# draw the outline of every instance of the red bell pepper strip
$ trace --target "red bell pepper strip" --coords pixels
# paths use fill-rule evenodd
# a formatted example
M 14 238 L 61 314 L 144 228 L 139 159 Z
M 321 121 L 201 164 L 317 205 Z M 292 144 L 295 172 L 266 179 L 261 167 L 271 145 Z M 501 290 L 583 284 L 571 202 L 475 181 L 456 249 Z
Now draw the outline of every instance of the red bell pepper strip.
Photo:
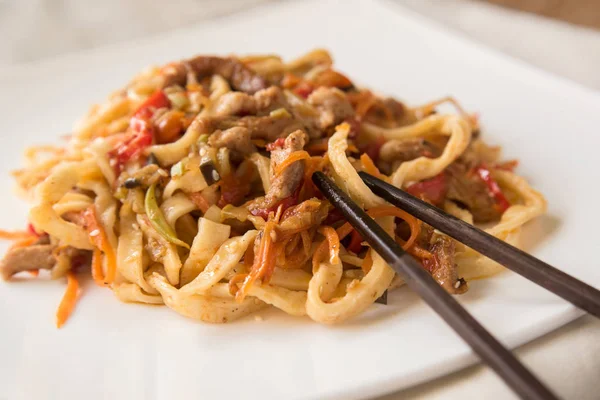
M 360 147 L 359 149 L 362 153 L 366 153 L 370 157 L 373 162 L 377 163 L 379 158 L 381 148 L 386 141 L 383 136 L 379 136 L 379 137 L 365 145 Z
M 171 104 L 168 98 L 163 91 L 157 91 L 144 102 L 133 115 L 130 121 L 130 127 L 134 134 L 123 142 L 118 145 L 109 153 L 109 157 L 114 160 L 113 162 L 118 174 L 122 170 L 123 166 L 130 160 L 139 156 L 144 149 L 152 144 L 154 134 L 154 130 L 150 123 L 150 119 L 158 108 L 168 108 Z
M 305 81 L 302 81 L 293 91 L 294 93 L 305 99 L 309 97 L 309 95 L 313 92 L 315 88 L 312 85 Z
M 495 200 L 500 212 L 503 212 L 510 207 L 510 204 L 502 192 L 498 184 L 493 178 L 489 169 L 482 164 L 475 168 L 475 172 L 479 177 L 487 186 L 488 190 L 490 194 Z
M 437 205 L 442 203 L 446 195 L 448 188 L 446 174 L 443 172 L 434 177 L 420 182 L 415 183 L 407 187 L 406 191 L 414 196 L 421 198 L 422 197 L 434 204 Z
M 146 100 L 138 109 L 134 114 L 132 118 L 139 118 L 137 119 L 147 120 L 151 118 L 156 110 L 160 108 L 170 108 L 171 104 L 170 101 L 163 91 L 157 91 Z
M 360 253 L 362 249 L 362 242 L 364 242 L 364 240 L 362 236 L 355 230 L 353 230 L 351 234 L 350 242 L 348 246 L 347 245 L 347 250 L 348 250 L 356 254 Z

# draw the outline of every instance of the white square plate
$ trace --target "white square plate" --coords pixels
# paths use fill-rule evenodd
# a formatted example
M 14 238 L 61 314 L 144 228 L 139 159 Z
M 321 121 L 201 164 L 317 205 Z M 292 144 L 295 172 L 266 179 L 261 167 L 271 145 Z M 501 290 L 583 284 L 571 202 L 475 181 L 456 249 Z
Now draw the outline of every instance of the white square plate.
M 7 70 L 0 73 L 0 131 L 2 135 L 0 187 L 13 187 L 8 172 L 21 164 L 20 152 L 29 144 L 55 142 L 87 108 L 127 82 L 142 67 L 203 53 L 278 53 L 291 58 L 317 46 L 331 49 L 339 69 L 364 85 L 416 104 L 451 94 L 457 97 L 469 111 L 480 111 L 486 140 L 504 146 L 505 154 L 523 161 L 519 169 L 549 200 L 549 213 L 528 227 L 529 247 L 535 255 L 596 286 L 600 286 L 597 228 L 600 224 L 597 155 L 600 144 L 600 96 L 458 37 L 405 10 L 386 3 L 363 1 L 317 1 L 272 5 L 164 35 Z M 369 397 L 405 387 L 438 376 L 477 361 L 466 345 L 430 310 L 406 288 L 393 292 L 389 306 L 375 305 L 364 315 L 340 326 L 323 326 L 274 311 L 264 314 L 262 323 L 251 318 L 225 325 L 209 325 L 185 319 L 165 308 L 122 304 L 103 289 L 88 284 L 72 318 L 62 330 L 55 330 L 52 318 L 65 286 L 62 282 L 31 280 L 0 285 L 0 399 L 165 399 L 182 398 L 321 399 Z M 471 284 L 471 291 L 457 299 L 508 346 L 517 346 L 574 319 L 580 313 L 571 306 L 511 272 Z M 7 193 L 1 200 L 2 228 L 21 228 L 26 220 L 27 205 Z

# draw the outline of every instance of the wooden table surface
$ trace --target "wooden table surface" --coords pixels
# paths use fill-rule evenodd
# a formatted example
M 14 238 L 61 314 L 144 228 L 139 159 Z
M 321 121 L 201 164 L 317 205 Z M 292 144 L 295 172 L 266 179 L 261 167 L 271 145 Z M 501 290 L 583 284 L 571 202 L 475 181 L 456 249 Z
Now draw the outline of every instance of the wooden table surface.
M 533 13 L 561 20 L 575 24 L 594 28 L 600 30 L 600 0 L 483 0 L 491 3 L 519 10 Z

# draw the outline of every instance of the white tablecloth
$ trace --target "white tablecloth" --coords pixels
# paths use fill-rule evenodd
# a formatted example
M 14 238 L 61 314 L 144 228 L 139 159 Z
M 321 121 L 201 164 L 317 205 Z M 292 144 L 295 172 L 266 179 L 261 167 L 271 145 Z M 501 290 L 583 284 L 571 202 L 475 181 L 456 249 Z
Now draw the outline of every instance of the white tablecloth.
M 234 12 L 265 1 L 255 0 L 171 0 L 168 4 L 138 0 L 0 0 L 0 67 L 14 65 L 60 54 L 131 39 L 197 22 L 203 19 Z M 600 32 L 573 26 L 530 15 L 510 11 L 467 0 L 395 0 L 401 4 L 410 7 L 477 40 L 584 85 L 600 90 Z M 600 399 L 600 321 L 590 317 L 584 317 L 517 350 L 519 357 L 561 396 L 570 399 Z M 515 396 L 487 367 L 475 366 L 429 383 L 381 398 L 380 400 L 393 400 L 411 398 L 444 399 L 454 398 L 469 399 L 507 399 Z

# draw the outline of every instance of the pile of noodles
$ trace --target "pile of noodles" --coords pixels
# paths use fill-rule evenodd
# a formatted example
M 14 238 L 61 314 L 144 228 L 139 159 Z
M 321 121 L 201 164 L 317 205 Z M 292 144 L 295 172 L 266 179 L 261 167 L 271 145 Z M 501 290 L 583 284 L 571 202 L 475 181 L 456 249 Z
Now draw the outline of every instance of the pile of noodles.
M 205 132 L 192 126 L 178 139 L 170 143 L 150 145 L 142 156 L 153 155 L 167 172 L 162 178 L 166 183 L 156 194 L 161 213 L 181 244 L 166 240 L 151 222 L 144 206 L 144 192 L 133 190 L 125 196 L 115 185 L 118 176 L 109 158 L 110 152 L 128 129 L 133 114 L 147 98 L 162 88 L 163 68 L 152 68 L 141 73 L 126 87 L 112 95 L 104 104 L 94 107 L 77 126 L 65 147 L 41 146 L 26 150 L 27 166 L 15 172 L 18 185 L 33 202 L 29 218 L 36 232 L 49 235 L 51 243 L 92 251 L 91 271 L 95 281 L 111 290 L 122 301 L 165 305 L 185 316 L 209 322 L 227 322 L 270 306 L 296 316 L 305 316 L 322 323 L 337 323 L 363 312 L 388 289 L 400 286 L 402 282 L 376 252 L 368 250 L 359 256 L 348 251 L 339 241 L 350 232 L 346 224 L 335 228 L 324 224 L 296 234 L 300 255 L 285 255 L 300 260 L 292 267 L 275 263 L 273 252 L 281 244 L 277 236 L 283 210 L 275 210 L 265 217 L 253 215 L 244 207 L 210 205 L 203 208 L 190 194 L 201 192 L 209 186 L 198 168 L 189 168 L 181 174 L 169 175 L 169 168 L 192 156 L 197 142 Z M 364 122 L 360 128 L 361 137 L 388 140 L 440 136 L 448 138 L 442 154 L 435 158 L 421 157 L 402 163 L 385 179 L 400 188 L 438 175 L 461 155 L 473 141 L 474 120 L 460 110 L 455 114 L 426 113 L 440 102 L 408 109 L 415 120 L 403 127 L 387 128 Z M 350 125 L 342 122 L 327 138 L 326 153 L 321 157 L 299 157 L 308 170 L 324 170 L 390 234 L 394 234 L 396 213 L 389 211 L 390 206 L 369 190 L 356 173 L 356 160 L 348 157 Z M 511 194 L 511 205 L 494 225 L 485 230 L 493 235 L 517 246 L 521 226 L 545 211 L 544 198 L 513 172 L 496 169 L 492 176 L 504 191 Z M 264 77 L 292 72 L 297 76 L 308 77 L 332 62 L 327 52 L 317 50 L 287 64 L 275 56 L 251 57 L 240 59 Z M 456 261 L 461 275 L 466 280 L 487 277 L 500 270 L 500 265 L 457 243 Z M 192 101 L 198 112 L 195 120 L 210 117 L 216 100 L 233 89 L 225 78 L 215 75 L 210 78 L 210 93 L 196 93 Z M 77 295 L 76 277 L 68 264 L 53 268 L 52 278 L 69 277 L 69 288 L 59 318 L 65 319 Z M 254 170 L 267 191 L 271 172 L 268 158 L 256 152 L 243 165 Z M 217 166 L 221 176 L 234 172 L 226 149 L 219 149 Z M 474 220 L 468 210 L 447 201 L 442 208 L 471 224 Z M 95 230 L 64 219 L 67 213 L 91 214 Z M 483 158 L 496 159 L 487 146 L 472 146 Z M 253 228 L 240 233 L 230 221 L 235 220 Z M 302 97 L 297 97 L 295 107 L 311 109 Z M 147 246 L 150 242 L 161 251 L 149 256 Z

